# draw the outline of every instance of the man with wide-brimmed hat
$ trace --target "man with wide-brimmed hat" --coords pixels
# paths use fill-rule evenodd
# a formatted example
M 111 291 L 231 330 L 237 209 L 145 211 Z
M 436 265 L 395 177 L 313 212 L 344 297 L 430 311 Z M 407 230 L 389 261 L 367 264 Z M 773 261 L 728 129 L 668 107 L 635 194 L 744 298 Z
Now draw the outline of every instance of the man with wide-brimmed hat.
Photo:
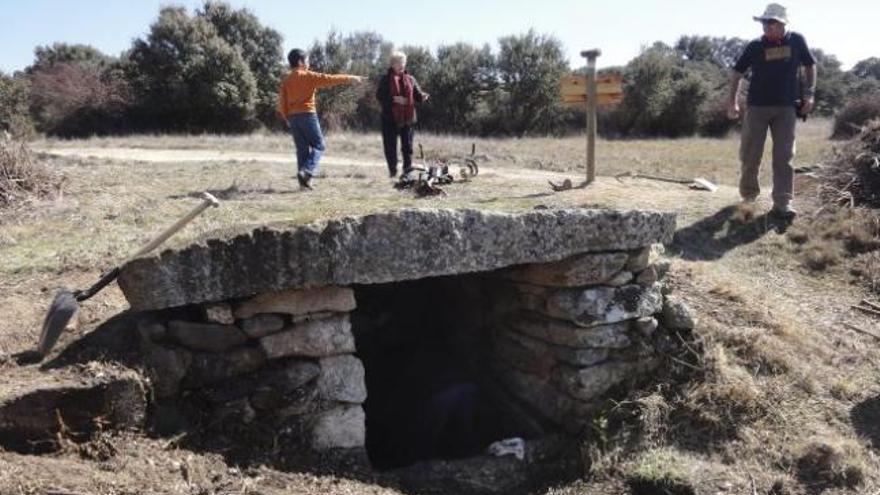
M 773 213 L 787 219 L 793 218 L 797 213 L 792 206 L 793 192 L 793 170 L 791 162 L 795 151 L 795 126 L 798 115 L 805 116 L 813 109 L 816 78 L 816 62 L 802 34 L 787 30 L 789 22 L 786 7 L 771 2 L 762 15 L 753 17 L 763 25 L 763 36 L 750 42 L 731 71 L 731 88 L 728 104 L 728 116 L 733 119 L 741 117 L 737 96 L 740 82 L 747 71 L 751 72 L 746 109 L 742 128 L 740 154 L 742 165 L 740 184 L 740 194 L 745 202 L 754 202 L 760 192 L 758 176 L 768 128 L 773 142 Z M 805 83 L 802 90 L 798 76 L 801 65 L 805 67 Z

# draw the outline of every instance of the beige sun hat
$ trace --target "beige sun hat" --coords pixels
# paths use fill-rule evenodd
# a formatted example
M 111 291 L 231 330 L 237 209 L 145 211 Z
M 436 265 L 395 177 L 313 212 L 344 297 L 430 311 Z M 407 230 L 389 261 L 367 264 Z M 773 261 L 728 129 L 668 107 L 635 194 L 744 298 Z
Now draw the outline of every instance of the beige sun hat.
M 767 4 L 767 6 L 763 15 L 753 17 L 754 20 L 761 22 L 768 20 L 775 20 L 783 24 L 788 24 L 787 9 L 782 5 L 774 3 Z

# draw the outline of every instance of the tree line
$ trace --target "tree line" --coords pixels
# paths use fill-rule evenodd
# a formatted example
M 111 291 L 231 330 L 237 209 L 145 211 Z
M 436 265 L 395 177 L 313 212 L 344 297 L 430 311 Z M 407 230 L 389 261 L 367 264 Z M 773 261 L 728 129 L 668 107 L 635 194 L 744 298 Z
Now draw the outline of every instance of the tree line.
M 88 45 L 59 43 L 36 48 L 34 63 L 15 75 L 0 74 L 0 122 L 22 134 L 34 131 L 64 137 L 145 132 L 180 133 L 238 133 L 280 128 L 275 109 L 277 87 L 287 70 L 280 33 L 263 25 L 253 13 L 216 1 L 208 1 L 191 13 L 182 7 L 162 7 L 145 37 L 133 40 L 131 47 L 119 56 L 109 56 Z M 430 47 L 394 44 L 376 32 L 333 33 L 307 46 L 314 71 L 355 73 L 377 79 L 387 68 L 388 55 L 396 48 L 408 54 L 408 69 L 433 97 L 420 108 L 421 129 L 454 134 L 515 136 L 561 134 L 583 129 L 584 109 L 563 106 L 557 92 L 560 77 L 585 70 L 569 66 L 562 43 L 556 38 L 533 31 L 499 38 L 497 48 L 459 43 Z M 622 73 L 625 81 L 624 100 L 618 107 L 600 111 L 599 132 L 608 137 L 675 137 L 695 135 L 724 136 L 735 124 L 724 115 L 728 71 L 748 41 L 738 38 L 683 36 L 672 46 L 657 41 L 624 66 L 602 69 Z M 814 48 L 818 64 L 817 113 L 847 118 L 842 132 L 880 114 L 880 59 L 870 57 L 844 72 L 837 57 Z M 377 129 L 381 111 L 374 97 L 374 85 L 330 89 L 318 94 L 321 123 L 329 129 Z

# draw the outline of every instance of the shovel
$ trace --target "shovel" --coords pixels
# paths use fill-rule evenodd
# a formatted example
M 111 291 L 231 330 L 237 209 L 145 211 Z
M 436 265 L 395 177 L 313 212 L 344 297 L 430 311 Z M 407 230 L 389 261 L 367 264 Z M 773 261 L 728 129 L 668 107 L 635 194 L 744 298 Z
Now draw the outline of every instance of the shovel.
M 128 262 L 153 250 L 181 229 L 210 206 L 219 207 L 219 201 L 208 192 L 203 192 L 201 196 L 202 202 L 174 224 L 168 228 L 122 263 L 104 273 L 98 281 L 89 288 L 72 292 L 66 289 L 61 289 L 56 295 L 45 318 L 37 350 L 41 359 L 46 356 L 58 339 L 61 333 L 68 325 L 79 309 L 78 303 L 86 300 L 92 297 L 118 277 L 121 267 Z

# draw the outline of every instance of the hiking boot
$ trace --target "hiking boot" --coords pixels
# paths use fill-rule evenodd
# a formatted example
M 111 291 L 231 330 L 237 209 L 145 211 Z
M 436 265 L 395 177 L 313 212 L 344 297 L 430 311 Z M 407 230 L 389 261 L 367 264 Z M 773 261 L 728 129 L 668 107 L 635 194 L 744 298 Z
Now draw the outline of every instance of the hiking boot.
M 797 210 L 790 205 L 786 205 L 782 206 L 774 206 L 771 210 L 770 214 L 786 220 L 791 220 L 795 218 L 798 214 Z
M 391 168 L 393 169 L 389 169 L 389 177 L 392 178 L 398 177 L 397 176 L 398 172 L 396 168 Z
M 297 173 L 297 179 L 301 189 L 313 190 L 311 183 L 312 179 L 312 175 L 305 171 L 301 171 Z

